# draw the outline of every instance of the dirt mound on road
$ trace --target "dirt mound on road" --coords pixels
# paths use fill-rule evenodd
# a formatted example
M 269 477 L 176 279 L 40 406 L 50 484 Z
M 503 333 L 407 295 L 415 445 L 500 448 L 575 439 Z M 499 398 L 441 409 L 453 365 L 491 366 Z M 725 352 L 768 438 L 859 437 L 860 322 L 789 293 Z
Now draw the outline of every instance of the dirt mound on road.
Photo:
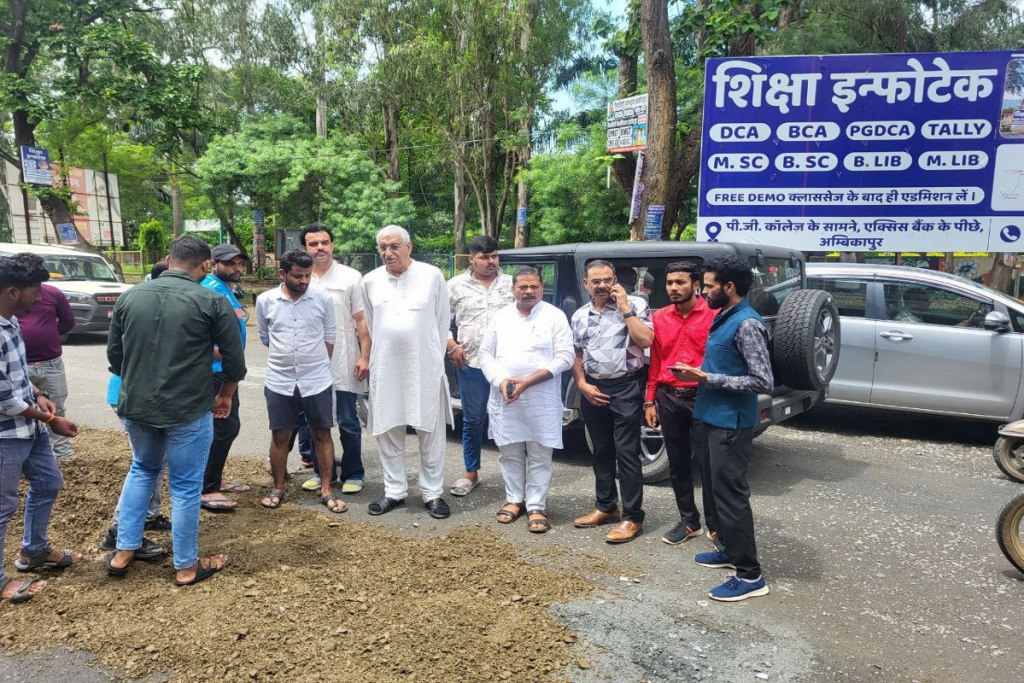
M 274 512 L 259 508 L 257 491 L 239 497 L 242 505 L 234 515 L 203 515 L 201 525 L 202 552 L 228 552 L 236 565 L 206 583 L 183 589 L 172 587 L 172 564 L 136 562 L 124 580 L 106 577 L 97 545 L 106 528 L 130 458 L 126 440 L 117 432 L 85 430 L 76 440 L 77 457 L 63 466 L 67 482 L 54 513 L 50 536 L 55 547 L 73 546 L 89 553 L 83 565 L 51 578 L 46 590 L 25 606 L 0 605 L 0 646 L 15 653 L 60 644 L 96 654 L 97 661 L 133 678 L 166 670 L 179 680 L 295 680 L 436 680 L 457 681 L 540 680 L 562 678 L 565 665 L 572 660 L 574 636 L 547 611 L 551 602 L 565 602 L 590 591 L 585 580 L 531 564 L 517 556 L 515 548 L 480 526 L 460 529 L 436 539 L 412 540 L 379 527 L 289 504 Z M 239 460 L 228 465 L 233 475 L 247 481 L 263 481 L 267 475 L 257 462 Z M 11 568 L 21 532 L 21 516 L 10 525 L 6 566 Z M 169 547 L 167 535 L 153 535 Z

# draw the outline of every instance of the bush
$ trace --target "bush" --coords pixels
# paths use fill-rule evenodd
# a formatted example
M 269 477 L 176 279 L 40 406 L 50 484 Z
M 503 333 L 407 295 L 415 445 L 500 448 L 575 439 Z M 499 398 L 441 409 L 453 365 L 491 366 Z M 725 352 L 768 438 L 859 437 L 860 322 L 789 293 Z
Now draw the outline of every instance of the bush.
M 166 251 L 168 240 L 162 224 L 157 220 L 152 220 L 139 225 L 139 247 L 142 253 L 146 263 L 153 263 L 163 257 Z

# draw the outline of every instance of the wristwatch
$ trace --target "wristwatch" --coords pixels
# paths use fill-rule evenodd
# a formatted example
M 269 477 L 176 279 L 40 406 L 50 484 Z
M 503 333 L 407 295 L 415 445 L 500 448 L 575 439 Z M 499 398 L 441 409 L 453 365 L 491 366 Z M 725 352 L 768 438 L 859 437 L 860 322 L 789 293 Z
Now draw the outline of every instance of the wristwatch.
M 50 399 L 50 395 L 45 392 L 41 391 L 34 394 L 34 398 L 37 399 L 40 397 L 44 397 L 48 399 Z
M 626 319 L 632 317 L 636 317 L 636 312 L 631 310 L 629 312 L 622 314 L 623 319 Z
M 656 402 L 652 401 L 648 401 L 643 404 L 643 406 L 644 408 L 654 406 Z

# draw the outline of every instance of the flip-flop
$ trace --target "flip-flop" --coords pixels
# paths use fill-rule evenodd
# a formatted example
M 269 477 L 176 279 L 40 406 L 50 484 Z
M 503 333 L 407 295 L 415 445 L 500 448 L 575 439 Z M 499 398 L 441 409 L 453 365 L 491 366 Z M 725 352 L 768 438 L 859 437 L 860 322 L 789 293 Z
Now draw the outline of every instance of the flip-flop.
M 336 494 L 332 493 L 328 495 L 321 495 L 320 501 L 331 513 L 340 514 L 345 512 L 349 509 L 346 503 L 338 498 Z M 333 509 L 329 506 L 331 501 L 335 502 L 335 506 Z
M 250 485 L 236 482 L 228 482 L 226 486 L 222 486 L 219 490 L 220 493 L 244 493 L 249 491 L 253 488 Z
M 228 568 L 232 565 L 232 559 L 228 555 L 225 563 L 220 567 L 214 567 L 211 565 L 203 568 L 201 560 L 197 560 L 195 577 L 192 580 L 184 582 L 180 582 L 175 578 L 172 583 L 178 587 L 182 587 L 196 584 Z
M 201 508 L 214 513 L 227 513 L 234 512 L 238 506 L 238 503 L 226 498 L 214 498 L 216 499 L 201 500 Z
M 105 562 L 106 572 L 109 576 L 116 577 L 122 577 L 127 574 L 135 558 L 133 556 L 129 563 L 123 567 L 115 567 L 112 565 L 112 561 L 116 555 L 116 551 L 107 554 Z
M 479 478 L 475 479 L 475 480 L 463 477 L 456 480 L 456 481 L 450 489 L 450 494 L 454 496 L 466 496 L 480 484 Z
M 29 592 L 32 586 L 41 580 L 32 578 L 23 580 L 15 591 L 7 600 L 12 604 L 17 604 L 27 602 L 35 596 Z M 6 577 L 0 581 L 0 591 L 7 587 L 13 580 Z
M 276 509 L 280 507 L 285 497 L 285 491 L 286 490 L 271 488 L 260 502 L 263 507 L 270 509 Z M 271 500 L 269 505 L 262 501 L 267 499 Z

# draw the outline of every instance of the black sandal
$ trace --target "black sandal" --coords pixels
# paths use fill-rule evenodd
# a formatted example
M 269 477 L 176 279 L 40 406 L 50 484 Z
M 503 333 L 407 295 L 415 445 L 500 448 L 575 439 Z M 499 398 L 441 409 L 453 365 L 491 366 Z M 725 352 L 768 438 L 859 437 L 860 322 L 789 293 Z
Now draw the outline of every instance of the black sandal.
M 320 498 L 320 502 L 331 512 L 337 514 L 343 513 L 347 511 L 348 507 L 346 503 L 338 498 L 336 494 L 332 493 L 328 495 L 322 495 Z M 332 509 L 330 505 L 333 500 L 336 506 Z
M 107 574 L 112 577 L 124 577 L 128 572 L 134 560 L 134 555 L 124 567 L 116 567 L 112 565 L 112 561 L 116 555 L 117 551 L 115 551 L 107 554 L 105 562 Z
M 396 508 L 405 504 L 405 499 L 393 499 L 383 496 L 371 502 L 368 506 L 368 513 L 371 515 L 382 515 Z
M 496 520 L 500 523 L 505 524 L 509 524 L 520 518 L 526 511 L 525 505 L 521 503 L 509 503 L 503 505 L 496 514 Z M 514 511 L 509 507 L 515 507 Z
M 180 582 L 176 578 L 171 582 L 178 587 L 190 586 L 205 580 L 216 574 L 229 568 L 232 564 L 232 557 L 226 556 L 225 563 L 219 567 L 213 567 L 212 562 L 212 558 L 201 558 L 195 563 L 196 570 L 194 578 L 188 581 Z M 202 564 L 202 559 L 208 559 L 208 564 L 204 568 Z
M 281 505 L 285 496 L 285 489 L 271 488 L 260 502 L 263 507 L 270 509 L 278 509 Z M 270 504 L 269 505 L 263 502 L 263 500 L 269 500 Z
M 527 512 L 528 522 L 528 530 L 533 533 L 545 533 L 551 529 L 550 521 L 544 512 L 539 510 L 535 510 Z
M 73 550 L 67 549 L 63 549 L 61 558 L 55 561 L 47 559 L 49 554 L 54 551 L 50 546 L 38 553 L 30 555 L 21 553 L 15 563 L 15 567 L 18 572 L 27 572 L 39 569 L 45 569 L 62 570 L 71 566 L 75 562 Z

